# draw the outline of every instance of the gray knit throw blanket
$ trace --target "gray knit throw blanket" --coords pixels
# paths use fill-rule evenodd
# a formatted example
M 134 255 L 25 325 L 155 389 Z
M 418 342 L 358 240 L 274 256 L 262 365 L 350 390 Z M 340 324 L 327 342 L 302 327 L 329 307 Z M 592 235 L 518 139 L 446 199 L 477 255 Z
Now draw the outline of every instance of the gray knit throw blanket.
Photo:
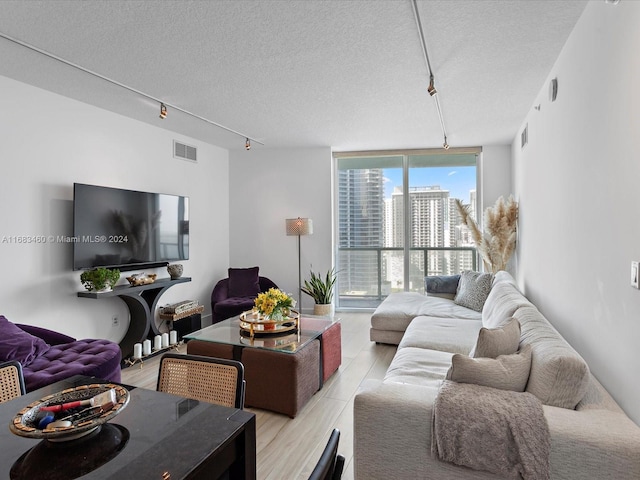
M 491 472 L 509 479 L 546 480 L 550 479 L 549 466 L 550 438 L 548 426 L 544 416 L 541 402 L 534 395 L 524 392 L 512 392 L 471 384 L 466 384 L 445 380 L 440 389 L 433 408 L 431 451 L 438 459 L 478 470 Z

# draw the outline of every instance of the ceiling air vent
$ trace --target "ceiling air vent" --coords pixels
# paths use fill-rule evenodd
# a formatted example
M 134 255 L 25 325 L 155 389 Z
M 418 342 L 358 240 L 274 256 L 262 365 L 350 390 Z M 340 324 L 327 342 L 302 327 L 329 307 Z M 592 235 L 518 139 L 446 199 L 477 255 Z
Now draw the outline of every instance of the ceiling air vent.
M 525 147 L 527 145 L 528 141 L 528 123 L 523 130 L 521 134 L 521 149 Z
M 174 140 L 174 157 L 194 162 L 197 162 L 197 151 L 196 147 L 190 146 L 179 142 Z

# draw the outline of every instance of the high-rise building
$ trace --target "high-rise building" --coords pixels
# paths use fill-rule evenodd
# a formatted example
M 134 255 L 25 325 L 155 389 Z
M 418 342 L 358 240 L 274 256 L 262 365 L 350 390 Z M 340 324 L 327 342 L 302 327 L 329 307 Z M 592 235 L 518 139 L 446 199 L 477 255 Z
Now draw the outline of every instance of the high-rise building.
M 410 247 L 448 247 L 450 243 L 449 226 L 449 191 L 437 186 L 413 187 L 409 189 L 409 199 L 410 243 Z M 426 273 L 425 268 L 429 274 L 441 274 L 446 273 L 446 255 L 440 251 L 430 251 L 425 259 L 425 250 L 412 250 L 410 264 L 410 275 L 411 289 L 420 289 L 423 283 L 423 278 Z M 394 221 L 394 237 L 394 246 L 402 246 L 404 242 L 403 217 L 404 219 L 404 203 L 402 190 L 398 189 L 392 194 Z
M 384 177 L 382 169 L 340 169 L 338 173 L 339 217 L 339 234 L 338 243 L 340 248 L 384 247 L 385 227 Z M 339 275 L 339 283 L 341 295 L 367 295 L 378 291 L 378 264 L 376 251 L 359 251 L 341 251 L 338 264 Z

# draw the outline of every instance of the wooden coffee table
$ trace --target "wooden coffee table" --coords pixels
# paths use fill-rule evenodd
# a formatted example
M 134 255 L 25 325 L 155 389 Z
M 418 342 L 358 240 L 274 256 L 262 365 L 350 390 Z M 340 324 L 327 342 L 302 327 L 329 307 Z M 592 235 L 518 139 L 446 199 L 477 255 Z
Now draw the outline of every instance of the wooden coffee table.
M 241 334 L 239 317 L 228 319 L 185 336 L 187 343 L 187 353 L 192 354 L 239 360 L 244 364 L 246 385 L 245 405 L 286 414 L 293 418 L 323 384 L 338 368 L 341 362 L 341 327 L 339 322 L 327 318 L 301 315 L 299 332 L 283 335 L 266 335 L 259 337 L 250 338 Z

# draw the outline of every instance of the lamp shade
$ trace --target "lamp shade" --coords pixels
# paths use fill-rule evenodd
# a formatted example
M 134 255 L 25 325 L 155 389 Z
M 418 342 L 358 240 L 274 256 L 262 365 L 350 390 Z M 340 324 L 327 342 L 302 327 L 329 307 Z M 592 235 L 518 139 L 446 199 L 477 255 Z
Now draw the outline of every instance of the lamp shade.
M 313 227 L 312 220 L 308 218 L 302 218 L 298 217 L 293 219 L 286 219 L 286 235 L 290 236 L 307 235 L 311 235 L 313 232 Z

